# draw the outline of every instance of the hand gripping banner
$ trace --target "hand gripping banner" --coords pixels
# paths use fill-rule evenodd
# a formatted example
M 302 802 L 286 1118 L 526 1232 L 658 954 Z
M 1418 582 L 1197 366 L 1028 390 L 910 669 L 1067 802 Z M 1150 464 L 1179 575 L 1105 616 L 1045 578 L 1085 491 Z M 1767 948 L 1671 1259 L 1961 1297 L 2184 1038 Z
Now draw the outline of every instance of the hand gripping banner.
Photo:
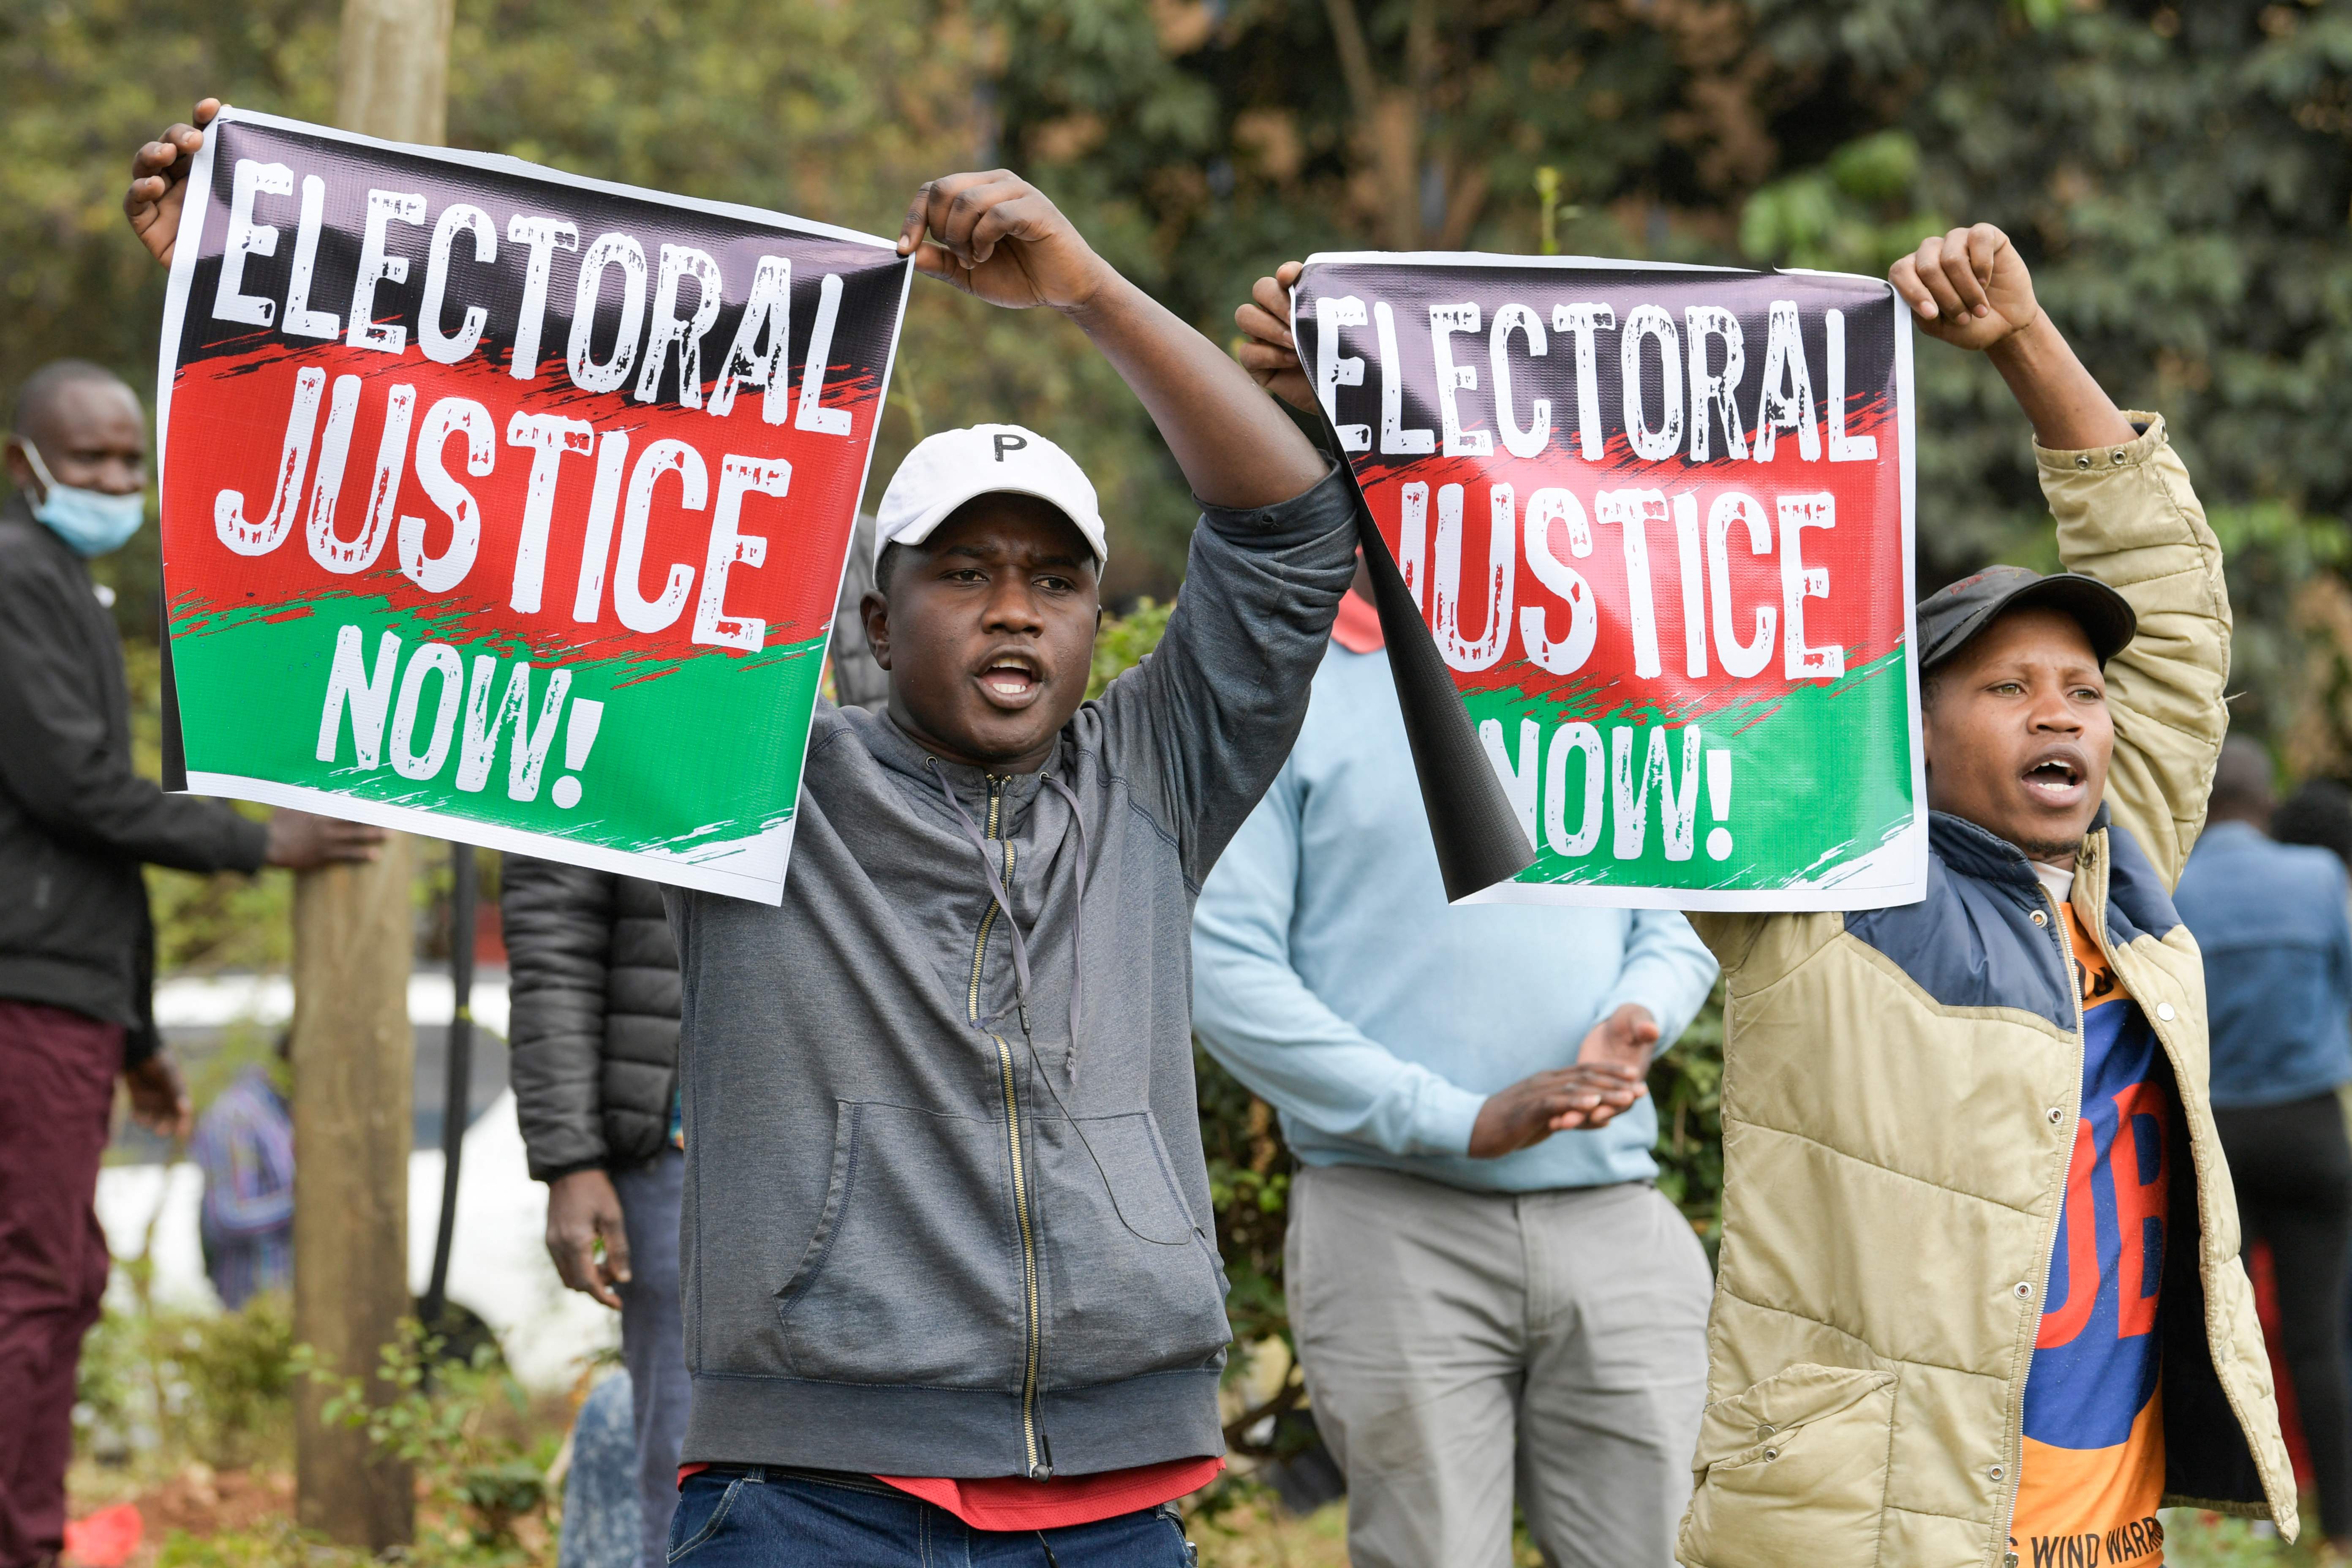
M 1311 258 L 1293 294 L 1294 340 L 1364 504 L 1366 555 L 1449 898 L 1464 900 L 1763 910 L 1863 909 L 1917 900 L 1925 892 L 1926 813 L 1911 621 L 1914 474 L 1909 327 L 1886 283 L 1843 275 L 1730 270 L 1573 258 L 1352 253 Z
M 173 264 L 158 383 L 170 720 L 177 724 L 178 787 L 307 809 L 776 903 L 821 668 L 911 272 L 888 241 L 773 214 L 585 180 L 503 157 L 398 145 L 258 114 L 223 110 L 194 164 Z

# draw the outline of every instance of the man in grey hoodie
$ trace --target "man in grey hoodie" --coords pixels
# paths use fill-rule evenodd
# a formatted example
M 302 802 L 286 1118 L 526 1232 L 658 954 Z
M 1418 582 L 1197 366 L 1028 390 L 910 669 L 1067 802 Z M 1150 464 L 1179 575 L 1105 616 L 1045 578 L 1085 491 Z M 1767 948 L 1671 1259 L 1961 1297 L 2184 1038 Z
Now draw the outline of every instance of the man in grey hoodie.
M 923 1543 L 1049 1551 L 1060 1564 L 1184 1563 L 1171 1501 L 1215 1475 L 1223 1447 L 1215 1394 L 1228 1335 L 1190 1069 L 1190 913 L 1202 879 L 1287 754 L 1352 561 L 1351 503 L 1342 479 L 1225 355 L 1099 259 L 1044 195 L 1003 172 L 939 180 L 919 193 L 899 242 L 923 271 L 1005 307 L 1051 306 L 1083 329 L 1143 401 L 1203 507 L 1183 595 L 1158 652 L 1095 701 L 1085 701 L 1106 542 L 1091 485 L 1050 441 L 1010 425 L 944 433 L 910 454 L 880 506 L 877 589 L 863 605 L 871 647 L 891 678 L 886 713 L 821 707 L 807 757 L 790 877 L 781 908 L 673 891 L 682 964 L 687 1352 L 696 1384 L 671 1561 L 916 1563 Z

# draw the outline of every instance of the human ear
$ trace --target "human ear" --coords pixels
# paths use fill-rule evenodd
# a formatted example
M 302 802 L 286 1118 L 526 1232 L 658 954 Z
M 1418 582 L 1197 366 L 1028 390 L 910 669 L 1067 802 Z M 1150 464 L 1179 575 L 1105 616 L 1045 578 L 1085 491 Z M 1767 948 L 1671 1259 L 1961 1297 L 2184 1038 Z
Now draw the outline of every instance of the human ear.
M 880 593 L 869 591 L 862 595 L 859 607 L 860 619 L 866 637 L 869 649 L 877 666 L 887 672 L 891 668 L 887 601 Z
M 23 437 L 11 436 L 5 442 L 5 468 L 13 487 L 28 498 L 34 497 L 39 490 L 37 480 L 25 454 Z

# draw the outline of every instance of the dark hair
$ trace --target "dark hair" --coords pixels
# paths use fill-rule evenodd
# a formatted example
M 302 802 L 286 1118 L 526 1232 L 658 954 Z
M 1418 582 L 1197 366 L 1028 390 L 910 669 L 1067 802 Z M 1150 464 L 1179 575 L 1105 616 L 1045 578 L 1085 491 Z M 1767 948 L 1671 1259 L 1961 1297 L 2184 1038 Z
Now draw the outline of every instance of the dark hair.
M 2323 778 L 2306 782 L 2275 810 L 2271 820 L 2271 836 L 2278 842 L 2315 846 L 2329 849 L 2352 868 L 2352 789 L 2335 780 Z
M 906 547 L 894 542 L 884 546 L 876 559 L 873 577 L 875 591 L 887 597 L 890 581 L 906 551 Z

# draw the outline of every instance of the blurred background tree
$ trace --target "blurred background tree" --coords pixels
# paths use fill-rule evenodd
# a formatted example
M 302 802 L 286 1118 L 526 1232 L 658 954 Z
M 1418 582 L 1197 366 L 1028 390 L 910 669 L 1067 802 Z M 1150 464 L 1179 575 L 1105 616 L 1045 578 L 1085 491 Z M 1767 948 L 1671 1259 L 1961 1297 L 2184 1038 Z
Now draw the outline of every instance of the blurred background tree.
M 887 231 L 929 174 L 1001 162 L 1041 181 L 1118 266 L 1216 337 L 1258 272 L 1312 248 L 1538 250 L 1540 168 L 1557 172 L 1557 241 L 1565 252 L 1879 270 L 1929 227 L 1976 217 L 2009 227 L 2094 369 L 2128 400 L 2165 409 L 2244 572 L 2246 718 L 2288 734 L 2305 680 L 2297 590 L 2341 559 L 2352 454 L 2332 428 L 2351 383 L 2352 4 L 2147 0 L 460 0 L 452 81 L 452 142 L 614 178 Z M 0 175 L 0 241 L 11 258 L 0 324 L 0 382 L 62 353 L 82 353 L 148 382 L 163 282 L 123 232 L 117 208 L 127 151 L 204 90 L 293 115 L 323 115 L 335 73 L 332 8 L 292 1 L 94 0 L 71 7 L 0 4 L 10 156 Z M 984 416 L 1024 418 L 1078 447 L 1121 536 L 1113 595 L 1169 595 L 1181 579 L 1191 505 L 1141 412 L 1068 326 L 917 289 L 874 484 L 919 433 Z M 2040 506 L 2016 417 L 1980 361 L 1922 352 L 1922 576 L 1931 583 L 2033 547 Z M 128 631 L 152 636 L 152 542 L 110 561 Z
M 2127 0 L 460 0 L 451 90 L 451 141 L 594 174 L 888 231 L 922 177 L 1000 162 L 1039 180 L 1126 272 L 1220 339 L 1250 281 L 1282 258 L 1341 247 L 1537 250 L 1542 224 L 1538 171 L 1555 170 L 1558 244 L 1566 252 L 1879 270 L 1930 226 L 1981 217 L 2010 230 L 2091 365 L 2127 401 L 2166 412 L 2231 550 L 2240 612 L 2238 719 L 2283 743 L 2296 772 L 2352 770 L 2341 563 L 2352 454 L 2333 422 L 2352 402 L 2352 3 Z M 9 158 L 0 171 L 0 245 L 10 258 L 0 319 L 0 382 L 68 352 L 99 359 L 149 384 L 163 281 L 121 229 L 117 205 L 128 150 L 203 91 L 293 115 L 324 115 L 334 82 L 334 8 L 292 0 L 190 7 L 159 0 L 0 1 Z M 1118 539 L 1111 595 L 1168 597 L 1181 579 L 1191 506 L 1139 408 L 1064 322 L 994 311 L 929 285 L 915 290 L 874 483 L 923 432 L 982 416 L 1023 419 L 1069 443 L 1096 476 Z M 1981 363 L 1932 349 L 1921 353 L 1921 577 L 1930 585 L 1995 558 L 2043 552 L 2029 450 L 2006 398 Z M 153 535 L 107 561 L 127 633 L 153 637 Z

